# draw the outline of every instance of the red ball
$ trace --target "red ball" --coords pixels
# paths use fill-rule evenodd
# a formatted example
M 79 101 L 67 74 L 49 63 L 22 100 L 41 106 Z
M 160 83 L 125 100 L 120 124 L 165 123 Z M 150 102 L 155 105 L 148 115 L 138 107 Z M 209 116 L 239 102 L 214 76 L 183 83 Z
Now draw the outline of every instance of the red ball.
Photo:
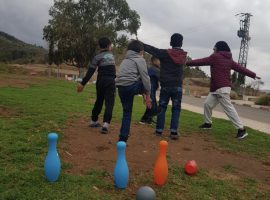
M 198 169 L 197 164 L 195 160 L 189 160 L 191 161 L 187 161 L 187 163 L 185 165 L 185 171 L 188 175 L 192 175 L 196 174 L 196 173 Z

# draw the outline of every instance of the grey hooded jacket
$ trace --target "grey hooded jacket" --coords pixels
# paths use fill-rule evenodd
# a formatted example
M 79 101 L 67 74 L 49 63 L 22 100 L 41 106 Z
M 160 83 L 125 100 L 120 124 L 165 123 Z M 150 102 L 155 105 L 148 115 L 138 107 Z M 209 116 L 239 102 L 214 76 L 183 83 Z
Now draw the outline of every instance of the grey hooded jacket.
M 140 54 L 134 51 L 130 50 L 128 50 L 125 58 L 122 62 L 119 69 L 119 72 L 115 80 L 117 86 L 128 86 L 133 84 L 138 81 L 142 81 L 143 84 L 147 94 L 149 94 L 151 89 L 150 77 L 149 77 L 147 69 L 147 66 L 144 58 L 140 56 Z

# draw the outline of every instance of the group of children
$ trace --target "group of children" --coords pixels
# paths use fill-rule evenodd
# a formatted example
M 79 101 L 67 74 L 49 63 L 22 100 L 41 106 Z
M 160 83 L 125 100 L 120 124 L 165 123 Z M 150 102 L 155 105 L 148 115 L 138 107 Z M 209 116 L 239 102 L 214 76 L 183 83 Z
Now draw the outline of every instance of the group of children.
M 208 129 L 212 127 L 212 110 L 219 102 L 229 118 L 238 130 L 236 137 L 241 140 L 248 135 L 230 99 L 231 82 L 230 77 L 230 73 L 231 69 L 253 78 L 259 78 L 251 71 L 233 61 L 230 49 L 226 42 L 222 41 L 217 42 L 214 47 L 214 53 L 208 57 L 195 60 L 187 61 L 187 52 L 181 49 L 183 41 L 183 35 L 176 33 L 171 36 L 170 44 L 172 49 L 159 49 L 136 40 L 130 41 L 128 45 L 126 55 L 121 64 L 117 76 L 116 72 L 114 56 L 111 51 L 112 47 L 109 39 L 105 37 L 99 39 L 100 52 L 94 57 L 90 64 L 87 72 L 81 83 L 78 84 L 77 91 L 81 92 L 98 67 L 98 73 L 96 85 L 96 91 L 97 97 L 92 112 L 90 127 L 101 127 L 101 133 L 107 134 L 112 117 L 116 88 L 117 87 L 123 110 L 122 122 L 119 137 L 119 141 L 127 142 L 129 136 L 133 104 L 134 96 L 142 93 L 146 106 L 146 110 L 139 123 L 147 123 L 149 124 L 153 122 L 153 116 L 157 115 L 156 128 L 155 134 L 160 137 L 164 131 L 165 117 L 166 110 L 170 99 L 172 103 L 172 108 L 170 128 L 170 138 L 175 140 L 179 138 L 179 133 L 178 128 L 181 109 L 183 70 L 183 66 L 204 66 L 209 65 L 211 70 L 211 75 L 210 92 L 204 104 L 204 123 L 199 127 L 203 129 Z M 143 55 L 144 51 L 152 55 L 151 64 L 148 68 Z M 105 100 L 105 109 L 102 126 L 98 121 L 98 117 L 102 109 Z M 159 87 L 160 82 L 160 95 L 158 105 L 156 99 L 156 92 Z

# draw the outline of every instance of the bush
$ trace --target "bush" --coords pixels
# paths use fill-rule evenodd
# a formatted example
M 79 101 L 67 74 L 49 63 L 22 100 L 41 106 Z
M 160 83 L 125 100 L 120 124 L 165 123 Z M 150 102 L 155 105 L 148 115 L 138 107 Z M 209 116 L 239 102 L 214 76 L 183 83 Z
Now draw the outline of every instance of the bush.
M 255 104 L 258 105 L 270 105 L 270 95 L 264 95 L 262 96 L 257 99 L 256 98 Z
M 238 100 L 239 98 L 238 94 L 234 91 L 232 90 L 231 89 L 230 98 L 234 100 Z

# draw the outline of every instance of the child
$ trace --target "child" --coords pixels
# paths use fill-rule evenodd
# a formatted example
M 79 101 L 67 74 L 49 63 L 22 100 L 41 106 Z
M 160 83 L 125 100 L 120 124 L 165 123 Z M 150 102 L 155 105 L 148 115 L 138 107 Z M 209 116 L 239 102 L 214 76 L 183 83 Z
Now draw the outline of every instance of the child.
M 93 59 L 91 63 L 89 64 L 89 68 L 85 76 L 81 82 L 77 87 L 77 92 L 82 92 L 85 85 L 89 80 L 92 76 L 98 67 L 98 74 L 96 84 L 96 94 L 97 96 L 94 107 L 93 106 L 91 121 L 89 127 L 101 127 L 100 123 L 98 121 L 98 117 L 102 109 L 104 99 L 105 101 L 105 110 L 103 120 L 104 123 L 101 129 L 101 133 L 106 134 L 108 133 L 108 129 L 112 118 L 112 114 L 115 100 L 115 78 L 116 76 L 115 61 L 114 57 L 111 51 L 112 49 L 111 42 L 108 38 L 104 37 L 99 39 L 98 44 L 99 42 L 100 51 Z
M 123 114 L 122 121 L 119 138 L 119 141 L 127 142 L 130 130 L 132 111 L 134 96 L 138 94 L 143 94 L 146 105 L 149 108 L 151 108 L 150 89 L 151 89 L 150 80 L 147 72 L 147 68 L 145 60 L 143 57 L 143 44 L 137 40 L 132 40 L 128 45 L 126 56 L 122 62 L 120 66 L 119 73 L 116 79 L 116 83 L 118 90 L 119 96 L 122 104 L 123 110 Z
M 152 118 L 155 113 L 157 113 L 157 107 L 156 96 L 156 92 L 159 86 L 160 68 L 160 63 L 159 59 L 153 56 L 151 58 L 151 64 L 148 68 L 148 74 L 150 78 L 151 86 L 151 92 L 150 96 L 152 101 L 152 105 L 151 109 L 147 108 L 146 109 L 146 110 L 140 121 L 141 124 L 145 124 L 146 123 L 150 124 L 154 121 L 153 120 Z
M 183 66 L 186 61 L 187 53 L 181 49 L 183 40 L 183 35 L 176 33 L 171 36 L 170 46 L 171 45 L 173 49 L 158 49 L 149 45 L 144 44 L 144 50 L 150 54 L 158 58 L 161 64 L 160 69 L 160 82 L 161 88 L 160 93 L 159 106 L 161 109 L 161 113 L 157 116 L 156 135 L 161 136 L 164 129 L 165 117 L 166 111 L 170 98 L 172 102 L 172 111 L 170 129 L 170 138 L 175 140 L 179 138 L 178 127 L 179 118 L 181 109 L 182 89 Z
M 248 76 L 252 78 L 256 78 L 260 79 L 260 77 L 257 77 L 255 73 L 247 69 L 233 61 L 231 52 L 229 47 L 227 43 L 223 41 L 220 41 L 215 44 L 214 49 L 214 53 L 208 57 L 191 61 L 187 61 L 186 66 L 203 66 L 210 65 L 211 75 L 210 92 L 207 97 L 204 103 L 204 124 L 201 125 L 200 128 L 205 129 L 210 129 L 212 126 L 212 122 L 211 118 L 212 114 L 212 110 L 219 102 L 224 110 L 224 111 L 238 131 L 236 138 L 241 139 L 245 138 L 248 134 L 244 128 L 234 107 L 231 102 L 230 98 L 231 84 L 231 75 L 230 71 L 232 69 L 240 73 Z

